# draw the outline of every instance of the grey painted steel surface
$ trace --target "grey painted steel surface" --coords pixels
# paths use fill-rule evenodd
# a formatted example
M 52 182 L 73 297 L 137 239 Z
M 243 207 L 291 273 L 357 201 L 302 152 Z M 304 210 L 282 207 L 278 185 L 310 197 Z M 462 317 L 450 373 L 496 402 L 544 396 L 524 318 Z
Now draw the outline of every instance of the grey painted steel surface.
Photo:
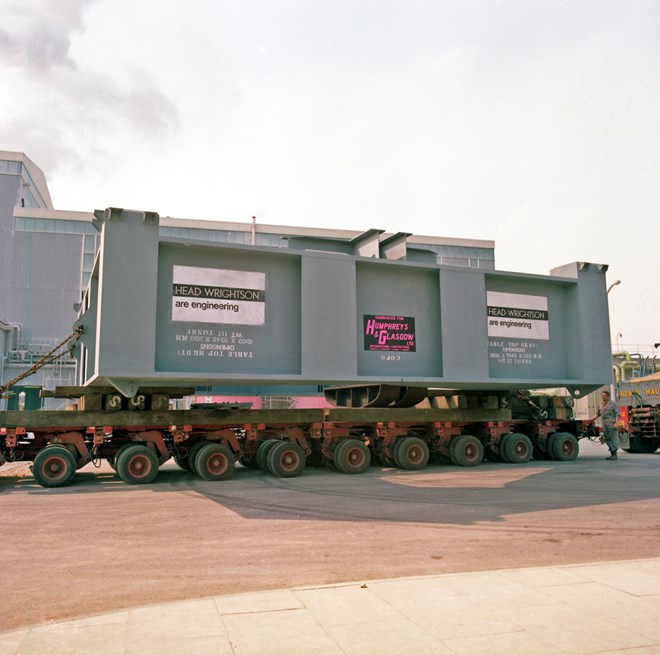
M 582 394 L 611 382 L 610 340 L 604 265 L 571 263 L 545 276 L 361 257 L 348 254 L 196 242 L 160 237 L 156 213 L 110 209 L 96 213 L 102 234 L 101 248 L 79 320 L 86 330 L 81 340 L 81 384 L 112 385 L 129 395 L 146 385 L 361 384 L 375 382 L 461 389 L 497 389 L 563 387 Z

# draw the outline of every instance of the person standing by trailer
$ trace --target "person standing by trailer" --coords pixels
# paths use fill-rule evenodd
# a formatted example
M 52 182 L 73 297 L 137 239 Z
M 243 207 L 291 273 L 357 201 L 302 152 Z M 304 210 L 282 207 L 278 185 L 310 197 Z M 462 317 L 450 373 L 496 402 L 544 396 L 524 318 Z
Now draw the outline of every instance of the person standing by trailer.
M 601 392 L 601 403 L 597 411 L 597 416 L 602 418 L 603 436 L 610 452 L 609 460 L 618 460 L 617 453 L 619 446 L 619 442 L 617 424 L 619 413 L 619 409 L 616 403 L 611 399 L 609 391 L 605 390 Z

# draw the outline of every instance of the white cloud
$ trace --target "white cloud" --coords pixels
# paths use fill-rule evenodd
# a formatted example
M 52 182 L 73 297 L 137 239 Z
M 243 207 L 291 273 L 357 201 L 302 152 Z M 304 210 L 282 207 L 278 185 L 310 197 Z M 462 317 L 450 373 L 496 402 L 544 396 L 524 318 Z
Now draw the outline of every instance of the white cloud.
M 83 15 L 85 8 L 96 0 L 33 0 L 29 2 L 5 1 L 1 5 L 3 23 L 0 29 L 0 62 L 28 70 L 33 74 L 41 74 L 57 67 L 63 66 L 74 68 L 75 64 L 69 53 L 72 34 L 84 30 Z
M 638 343 L 660 341 L 656 286 L 660 199 L 660 92 L 655 81 L 660 51 L 660 5 L 652 0 L 586 0 L 576 3 L 471 0 L 459 3 L 372 0 L 193 2 L 99 0 L 87 2 L 29 3 L 35 20 L 29 25 L 17 2 L 0 32 L 0 85 L 13 90 L 0 123 L 2 148 L 23 150 L 47 172 L 56 207 L 85 210 L 110 205 L 152 209 L 167 215 L 247 221 L 255 213 L 261 222 L 398 230 L 496 240 L 496 258 L 500 268 L 541 273 L 574 259 L 610 263 L 610 277 L 624 282 L 611 293 L 613 326 Z

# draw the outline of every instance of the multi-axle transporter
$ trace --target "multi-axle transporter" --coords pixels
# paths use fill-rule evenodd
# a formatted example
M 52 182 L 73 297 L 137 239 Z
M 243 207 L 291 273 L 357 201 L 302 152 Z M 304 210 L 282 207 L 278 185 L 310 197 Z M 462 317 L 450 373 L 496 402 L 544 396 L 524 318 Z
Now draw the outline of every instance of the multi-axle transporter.
M 325 466 L 344 473 L 363 473 L 372 462 L 417 471 L 432 462 L 476 467 L 485 458 L 524 464 L 532 458 L 571 460 L 578 456 L 578 439 L 591 434 L 592 422 L 543 418 L 543 409 L 537 412 L 538 418 L 513 419 L 506 397 L 501 394 L 440 397 L 447 408 L 380 407 L 260 410 L 230 406 L 203 406 L 185 410 L 167 410 L 169 396 L 164 389 L 145 389 L 129 400 L 111 389 L 86 390 L 60 389 L 59 396 L 83 392 L 87 408 L 80 411 L 2 412 L 1 421 L 14 427 L 0 429 L 3 458 L 10 461 L 33 460 L 32 471 L 36 481 L 44 487 L 68 486 L 78 469 L 91 462 L 107 461 L 125 482 L 137 484 L 154 481 L 160 465 L 172 457 L 179 466 L 207 480 L 225 480 L 231 476 L 236 462 L 283 477 L 299 476 L 307 463 Z M 193 392 L 191 390 L 170 390 L 177 394 Z M 540 409 L 531 401 L 532 410 Z
M 101 238 L 94 270 L 81 301 L 72 344 L 79 370 L 79 387 L 56 389 L 53 394 L 78 400 L 76 411 L 0 412 L 0 460 L 32 460 L 35 478 L 45 486 L 67 485 L 82 465 L 106 459 L 128 483 L 150 482 L 169 457 L 206 479 L 229 478 L 237 461 L 283 476 L 297 476 L 309 461 L 350 473 L 363 471 L 373 458 L 385 465 L 417 470 L 433 459 L 471 467 L 487 456 L 522 463 L 533 456 L 572 460 L 578 453 L 578 440 L 590 432 L 592 423 L 573 420 L 569 402 L 522 400 L 528 413 L 520 413 L 517 405 L 524 390 L 565 388 L 571 401 L 611 381 L 610 340 L 604 265 L 577 262 L 555 269 L 547 276 L 438 265 L 434 253 L 407 248 L 407 233 L 383 237 L 376 229 L 350 241 L 295 238 L 281 248 L 194 242 L 160 236 L 157 213 L 109 209 L 95 214 Z M 310 410 L 259 410 L 228 406 L 170 410 L 170 398 L 192 394 L 197 386 L 276 385 L 324 385 L 330 408 Z

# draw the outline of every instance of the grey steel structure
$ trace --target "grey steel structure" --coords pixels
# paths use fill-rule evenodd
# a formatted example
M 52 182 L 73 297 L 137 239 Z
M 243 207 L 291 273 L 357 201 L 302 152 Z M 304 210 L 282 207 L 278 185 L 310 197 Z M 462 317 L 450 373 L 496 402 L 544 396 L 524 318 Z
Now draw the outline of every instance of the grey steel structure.
M 77 324 L 84 327 L 79 357 L 80 384 L 113 386 L 129 397 L 141 386 L 252 384 L 354 384 L 379 383 L 463 389 L 565 388 L 579 396 L 611 381 L 609 323 L 604 265 L 571 263 L 542 276 L 436 264 L 415 248 L 407 258 L 408 234 L 385 237 L 375 229 L 346 242 L 297 239 L 295 248 L 284 249 L 183 240 L 162 236 L 157 213 L 108 209 L 95 213 L 102 241 Z
M 70 333 L 77 314 L 72 307 L 80 302 L 82 291 L 88 283 L 99 243 L 99 234 L 93 225 L 93 212 L 54 210 L 44 173 L 24 153 L 0 151 L 0 384 L 10 381 L 28 368 Z M 176 237 L 188 240 L 263 246 L 280 249 L 310 247 L 311 240 L 318 240 L 339 250 L 361 234 L 357 231 L 271 225 L 161 217 L 158 225 L 162 237 Z M 493 241 L 424 236 L 410 236 L 407 240 L 409 258 L 417 256 L 425 260 L 486 270 L 494 270 L 494 245 Z M 75 360 L 65 358 L 45 367 L 20 383 L 7 400 L 0 398 L 0 408 L 15 408 L 22 397 L 27 410 L 41 407 L 40 388 L 72 385 L 78 377 Z M 45 399 L 44 407 L 54 408 L 64 404 L 61 400 Z M 385 234 L 379 236 L 384 248 L 397 248 L 396 238 L 388 245 Z

